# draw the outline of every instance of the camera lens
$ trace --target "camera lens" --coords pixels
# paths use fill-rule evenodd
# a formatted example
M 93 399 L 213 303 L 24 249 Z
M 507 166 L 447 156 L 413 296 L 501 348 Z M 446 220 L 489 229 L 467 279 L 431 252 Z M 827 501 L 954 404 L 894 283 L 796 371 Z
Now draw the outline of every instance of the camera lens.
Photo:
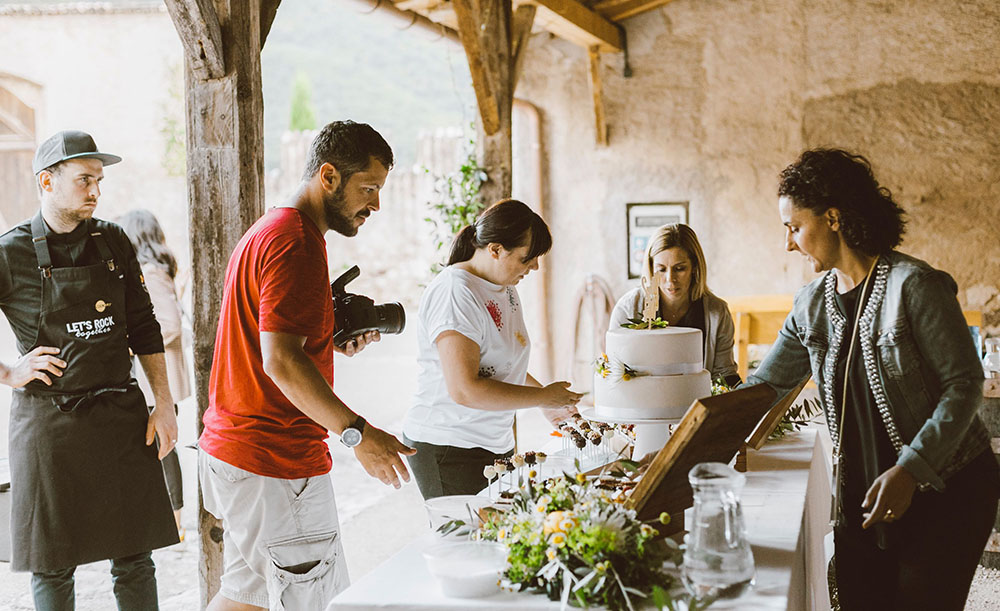
M 380 333 L 397 334 L 403 331 L 405 324 L 405 312 L 401 304 L 397 302 L 391 302 L 374 306 L 377 319 L 377 328 Z

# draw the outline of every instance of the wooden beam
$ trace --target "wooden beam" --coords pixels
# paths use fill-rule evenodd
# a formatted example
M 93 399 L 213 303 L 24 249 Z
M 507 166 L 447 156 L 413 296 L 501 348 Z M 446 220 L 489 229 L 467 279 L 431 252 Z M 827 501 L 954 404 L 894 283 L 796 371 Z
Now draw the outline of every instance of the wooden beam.
M 199 408 L 198 433 L 202 428 L 202 418 L 208 405 L 208 383 L 212 365 L 215 337 L 228 258 L 238 241 L 249 226 L 260 217 L 264 210 L 263 159 L 263 107 L 260 56 L 262 27 L 262 3 L 271 4 L 270 0 L 167 0 L 174 9 L 195 7 L 219 28 L 217 67 L 225 66 L 225 73 L 216 76 L 199 57 L 188 54 L 185 68 L 188 202 L 191 247 L 198 255 L 192 259 L 192 286 L 195 388 Z M 218 591 L 223 567 L 221 523 L 203 508 L 199 490 L 199 529 L 201 553 L 199 565 L 201 604 L 203 609 Z M 194 40 L 189 22 L 192 12 L 178 11 L 173 22 L 182 36 Z
M 512 90 L 515 90 L 521 73 L 528 43 L 537 10 L 536 6 L 532 4 L 525 4 L 518 7 L 513 13 L 512 52 L 512 63 L 511 74 Z
M 444 0 L 400 0 L 398 1 L 394 1 L 393 3 L 397 9 L 405 11 L 417 11 L 415 12 L 427 11 L 445 3 Z
M 487 18 L 485 14 L 492 0 L 453 0 L 452 4 L 457 18 L 459 35 L 466 53 L 483 129 L 487 135 L 492 135 L 500 130 L 500 103 L 497 78 L 491 60 L 495 54 L 502 52 L 508 62 L 510 56 L 509 35 L 501 38 L 498 45 L 493 32 L 487 26 Z
M 537 21 L 542 24 L 550 31 L 560 37 L 587 48 L 598 45 L 602 51 L 617 52 L 624 50 L 622 35 L 616 26 L 605 18 L 576 0 L 532 0 L 538 7 Z
M 281 0 L 262 0 L 261 4 L 260 25 L 260 48 L 262 49 L 265 43 L 270 30 L 273 24 Z
M 593 9 L 611 21 L 616 22 L 653 10 L 667 4 L 673 0 L 601 0 L 593 5 Z
M 608 136 L 602 90 L 602 86 L 600 72 L 600 54 L 599 47 L 593 46 L 588 49 L 589 62 L 588 67 L 591 93 L 593 101 L 595 122 L 595 135 L 597 144 L 603 146 L 608 145 Z
M 477 148 L 479 161 L 486 171 L 489 178 L 479 192 L 487 205 L 511 196 L 511 169 L 512 161 L 511 124 L 513 96 L 511 38 L 513 16 L 511 0 L 453 0 L 460 38 L 465 50 L 479 109 Z
M 226 74 L 219 18 L 212 0 L 165 0 L 166 6 L 184 47 L 188 65 L 197 79 L 204 80 L 220 78 Z

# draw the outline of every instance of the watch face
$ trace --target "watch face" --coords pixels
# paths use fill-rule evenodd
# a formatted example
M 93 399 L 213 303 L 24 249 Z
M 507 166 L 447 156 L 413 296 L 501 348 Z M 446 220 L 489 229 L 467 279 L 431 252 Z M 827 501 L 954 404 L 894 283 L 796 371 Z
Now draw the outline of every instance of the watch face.
M 362 438 L 361 432 L 354 428 L 347 428 L 342 432 L 341 441 L 348 447 L 352 448 L 356 446 L 361 442 Z

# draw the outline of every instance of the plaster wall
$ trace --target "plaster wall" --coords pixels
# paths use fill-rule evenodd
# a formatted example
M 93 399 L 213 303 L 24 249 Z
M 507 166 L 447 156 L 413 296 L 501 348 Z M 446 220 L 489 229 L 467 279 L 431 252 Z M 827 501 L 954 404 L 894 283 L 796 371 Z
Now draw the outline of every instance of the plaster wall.
M 157 7 L 116 11 L 29 10 L 0 13 L 0 71 L 41 85 L 25 102 L 36 109 L 36 135 L 39 142 L 61 129 L 81 129 L 92 134 L 101 149 L 123 156 L 123 162 L 106 169 L 97 217 L 109 219 L 140 206 L 152 210 L 163 226 L 170 246 L 186 270 L 189 259 L 185 176 L 169 174 L 164 164 L 166 146 L 163 131 L 167 117 L 176 118 L 183 130 L 184 110 L 182 74 L 183 57 L 181 44 L 165 8 Z M 13 224 L 22 219 L 6 219 Z
M 555 345 L 570 346 L 575 305 L 572 298 L 590 272 L 607 278 L 617 298 L 637 282 L 627 280 L 625 203 L 690 201 L 689 223 L 699 235 L 707 257 L 709 286 L 720 296 L 789 293 L 816 276 L 799 255 L 785 252 L 775 193 L 778 173 L 807 147 L 837 146 L 855 150 L 871 158 L 877 176 L 909 213 L 909 226 L 901 249 L 953 274 L 963 308 L 984 310 L 987 331 L 1000 334 L 1000 7 L 994 0 L 960 2 L 845 0 L 678 0 L 625 22 L 633 77 L 623 77 L 623 55 L 602 55 L 601 70 L 610 142 L 607 147 L 596 146 L 585 50 L 543 35 L 532 38 L 517 95 L 543 109 L 548 217 L 556 238 L 547 263 L 553 271 L 550 303 Z M 557 352 L 556 371 L 569 371 L 569 355 Z

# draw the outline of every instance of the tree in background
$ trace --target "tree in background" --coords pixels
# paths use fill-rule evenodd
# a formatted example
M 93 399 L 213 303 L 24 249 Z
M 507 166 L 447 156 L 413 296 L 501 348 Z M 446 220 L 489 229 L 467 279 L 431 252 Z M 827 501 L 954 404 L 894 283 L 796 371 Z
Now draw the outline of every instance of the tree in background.
M 291 101 L 289 127 L 290 131 L 306 131 L 316 129 L 315 111 L 312 100 L 312 87 L 307 76 L 304 72 L 298 71 L 294 80 Z

